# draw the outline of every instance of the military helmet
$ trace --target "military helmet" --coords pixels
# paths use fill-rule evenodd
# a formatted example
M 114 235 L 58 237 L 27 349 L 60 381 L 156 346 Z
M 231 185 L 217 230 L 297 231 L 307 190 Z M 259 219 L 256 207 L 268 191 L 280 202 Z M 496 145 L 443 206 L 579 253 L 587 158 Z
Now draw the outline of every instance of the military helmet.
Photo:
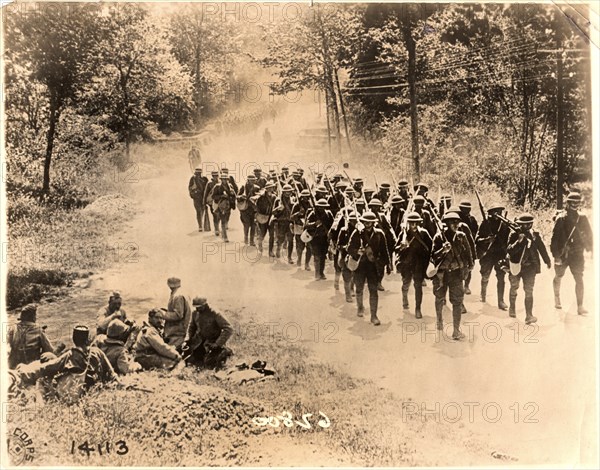
M 391 188 L 391 185 L 388 183 L 385 182 L 380 184 L 380 189 L 384 190 L 388 190 L 388 192 Z
M 415 197 L 414 195 L 413 201 L 415 204 L 416 205 L 417 203 L 421 205 L 425 204 L 425 198 L 421 195 L 416 195 Z
M 406 220 L 408 221 L 406 222 L 416 222 L 418 223 L 423 221 L 422 217 L 417 213 L 416 212 L 412 212 L 410 213 L 409 213 Z
M 363 193 L 370 193 L 370 194 L 375 192 L 374 188 L 370 187 L 366 187 L 363 189 Z
M 196 167 L 194 171 L 196 173 L 202 173 L 202 168 L 200 167 Z
M 534 222 L 534 216 L 528 213 L 522 213 L 517 219 L 517 223 L 522 225 L 531 224 Z
M 420 182 L 416 184 L 413 189 L 416 191 L 417 191 L 420 189 L 425 190 L 423 191 L 427 192 L 429 188 L 428 187 L 426 184 Z
M 566 202 L 569 203 L 581 203 L 582 199 L 581 194 L 576 192 L 571 192 L 567 195 L 566 200 Z
M 282 189 L 283 192 L 292 192 L 293 190 L 292 186 L 288 184 L 285 184 Z
M 303 189 L 300 193 L 300 197 L 310 197 L 310 191 L 307 189 Z
M 377 198 L 373 198 L 369 201 L 368 206 L 371 207 L 382 207 L 383 205 L 381 201 Z
M 316 207 L 329 208 L 329 204 L 325 199 L 321 198 L 322 199 L 317 200 L 315 205 Z
M 487 210 L 487 212 L 499 211 L 503 211 L 505 208 L 505 206 L 500 203 L 496 202 L 495 202 L 491 204 Z
M 398 182 L 398 187 L 401 188 L 407 188 L 409 185 L 408 181 L 403 179 Z
M 107 333 L 106 333 L 109 338 L 116 339 L 120 338 L 128 331 L 129 327 L 122 321 L 118 319 L 114 319 L 107 325 Z
M 472 205 L 470 201 L 466 200 L 462 200 L 459 205 L 459 208 L 464 208 L 471 209 L 472 207 Z
M 455 212 L 446 212 L 444 215 L 442 220 L 446 222 L 459 221 L 460 221 L 460 216 Z
M 337 182 L 335 186 L 337 188 L 345 188 L 349 186 L 349 183 L 347 181 L 341 180 Z
M 364 223 L 374 223 L 378 221 L 377 217 L 373 212 L 367 211 L 361 216 L 360 220 Z
M 316 192 L 328 193 L 327 189 L 324 185 L 319 185 L 318 187 L 317 185 Z
M 167 285 L 170 287 L 180 287 L 181 285 L 181 281 L 179 278 L 175 277 L 170 277 L 167 281 Z
M 399 195 L 393 195 L 390 201 L 393 204 L 398 204 L 404 202 L 404 199 Z

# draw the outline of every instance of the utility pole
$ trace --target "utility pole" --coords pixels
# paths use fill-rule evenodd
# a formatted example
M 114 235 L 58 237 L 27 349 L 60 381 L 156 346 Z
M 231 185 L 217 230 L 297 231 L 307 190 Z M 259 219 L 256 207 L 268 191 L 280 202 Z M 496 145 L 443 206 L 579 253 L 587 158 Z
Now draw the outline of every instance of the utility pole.
M 563 153 L 564 143 L 564 107 L 563 102 L 564 96 L 563 73 L 563 57 L 562 44 L 559 31 L 557 39 L 557 67 L 556 71 L 557 77 L 557 103 L 556 126 L 557 130 L 556 151 L 556 166 L 557 170 L 556 191 L 556 204 L 558 210 L 562 209 L 563 205 L 564 163 L 564 157 Z

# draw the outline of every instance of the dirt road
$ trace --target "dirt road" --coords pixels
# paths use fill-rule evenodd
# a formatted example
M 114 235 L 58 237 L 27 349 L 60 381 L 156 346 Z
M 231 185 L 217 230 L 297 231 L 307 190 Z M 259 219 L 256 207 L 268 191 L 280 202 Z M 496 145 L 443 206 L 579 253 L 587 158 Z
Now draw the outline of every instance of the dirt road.
M 277 262 L 259 258 L 255 250 L 244 247 L 238 211 L 232 212 L 230 240 L 226 245 L 211 233 L 197 232 L 193 205 L 186 191 L 190 172 L 184 151 L 173 151 L 173 166 L 159 177 L 133 183 L 142 210 L 120 236 L 121 243 L 133 243 L 140 248 L 136 263 L 122 263 L 95 281 L 89 295 L 114 289 L 122 290 L 127 312 L 141 320 L 148 308 L 165 305 L 168 298 L 167 277 L 175 275 L 183 279 L 183 290 L 190 295 L 204 295 L 217 308 L 242 309 L 257 322 L 257 330 L 241 332 L 268 340 L 273 333 L 283 335 L 291 342 L 304 341 L 317 359 L 336 364 L 357 377 L 367 378 L 398 395 L 398 420 L 405 413 L 426 414 L 441 421 L 467 427 L 498 446 L 498 450 L 520 459 L 518 464 L 557 463 L 568 466 L 595 460 L 596 412 L 596 315 L 581 317 L 576 314 L 572 279 L 564 278 L 563 311 L 553 309 L 551 284 L 552 272 L 546 270 L 536 279 L 535 312 L 540 321 L 535 327 L 525 327 L 522 291 L 518 300 L 517 322 L 495 308 L 494 287 L 486 305 L 478 302 L 479 273 L 475 270 L 472 283 L 474 295 L 465 297 L 468 313 L 462 317 L 467 340 L 459 343 L 434 333 L 435 314 L 430 284 L 425 290 L 422 320 L 415 320 L 412 312 L 401 310 L 399 276 L 394 274 L 384 279 L 386 290 L 380 297 L 380 327 L 374 327 L 366 319 L 357 318 L 354 305 L 346 303 L 342 294 L 333 290 L 333 267 L 327 266 L 328 281 L 314 282 L 312 273 L 288 264 L 284 258 Z M 254 161 L 267 168 L 269 162 L 296 162 L 321 168 L 329 162 L 313 154 L 297 152 L 292 146 L 296 131 L 317 118 L 315 108 L 297 107 L 268 125 L 273 136 L 271 155 L 263 155 L 262 128 L 254 134 L 216 142 L 203 151 L 205 175 L 215 163 L 226 164 L 239 182 Z M 588 259 L 586 278 L 588 310 L 594 312 L 592 261 Z M 413 405 L 403 407 L 400 402 L 411 397 Z M 445 310 L 445 322 L 451 324 L 451 311 Z M 434 441 L 422 443 L 435 449 Z

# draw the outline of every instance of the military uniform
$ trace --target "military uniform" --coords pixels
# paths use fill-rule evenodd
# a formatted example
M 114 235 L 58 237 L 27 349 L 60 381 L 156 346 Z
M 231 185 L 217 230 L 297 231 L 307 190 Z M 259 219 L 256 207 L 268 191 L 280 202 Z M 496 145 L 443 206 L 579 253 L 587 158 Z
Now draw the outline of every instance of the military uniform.
M 584 250 L 593 251 L 593 237 L 590 224 L 586 216 L 578 212 L 576 208 L 569 207 L 557 216 L 553 230 L 550 248 L 555 261 L 554 265 L 555 273 L 553 284 L 556 308 L 562 308 L 560 300 L 560 285 L 567 268 L 569 268 L 575 281 L 575 288 L 578 313 L 583 314 L 587 312 L 583 306 L 584 292 L 583 274 L 584 270 Z M 566 203 L 570 203 L 569 198 L 578 205 L 581 200 L 580 195 L 569 195 Z
M 325 201 L 321 200 L 317 202 L 317 207 L 310 211 L 307 216 L 306 223 L 306 228 L 313 238 L 310 242 L 314 258 L 315 272 L 315 277 L 318 281 L 326 279 L 324 273 L 325 265 L 328 249 L 328 233 L 333 223 L 333 214 L 327 209 L 328 205 Z
M 204 198 L 206 186 L 208 183 L 208 179 L 201 174 L 201 170 L 196 169 L 195 174 L 189 179 L 188 189 L 190 197 L 193 201 L 196 214 L 197 222 L 199 231 L 203 231 L 203 226 L 205 206 L 205 202 Z
M 521 232 L 512 232 L 509 238 L 507 250 L 509 257 L 511 263 L 520 263 L 520 270 L 518 274 L 509 274 L 510 289 L 509 296 L 509 314 L 512 318 L 516 316 L 516 301 L 520 280 L 523 280 L 523 287 L 525 295 L 526 324 L 537 322 L 537 318 L 533 316 L 533 293 L 536 275 L 541 272 L 540 265 L 540 254 L 547 267 L 551 268 L 551 262 L 540 234 L 536 231 L 531 231 L 523 228 Z M 529 224 L 533 222 L 533 217 L 528 214 L 523 214 L 518 221 L 519 224 Z M 521 239 L 520 234 L 526 235 Z
M 381 324 L 377 316 L 378 306 L 378 286 L 379 282 L 378 269 L 378 265 L 388 266 L 392 262 L 387 247 L 385 235 L 383 231 L 373 226 L 371 230 L 364 229 L 359 231 L 357 228 L 352 234 L 348 246 L 348 252 L 352 258 L 356 261 L 360 260 L 357 268 L 354 274 L 354 282 L 356 291 L 357 307 L 357 312 L 358 316 L 363 316 L 364 311 L 363 298 L 364 284 L 367 282 L 369 293 L 369 301 L 371 317 L 371 322 L 377 325 Z M 376 216 L 371 212 L 367 212 L 361 218 L 362 222 L 375 224 L 377 220 Z
M 310 209 L 309 195 L 304 196 L 300 192 L 301 198 L 292 208 L 290 219 L 296 232 L 294 238 L 295 238 L 297 255 L 297 265 L 300 266 L 302 254 L 306 247 L 305 266 L 305 270 L 310 270 L 310 262 L 312 255 L 312 251 L 310 243 L 305 244 L 301 238 L 301 232 L 304 228 L 307 213 Z M 308 195 L 308 190 L 305 191 Z
M 230 186 L 229 182 L 223 177 L 222 178 L 221 183 L 214 188 L 213 193 L 213 200 L 218 206 L 217 210 L 219 214 L 219 219 L 221 226 L 221 235 L 224 242 L 228 242 L 227 229 L 228 231 L 228 223 L 230 218 L 231 210 L 235 208 L 236 199 L 235 198 L 236 190 Z
M 9 369 L 13 369 L 19 364 L 28 364 L 35 361 L 40 360 L 43 353 L 53 353 L 54 349 L 44 331 L 37 323 L 28 321 L 21 321 L 9 329 L 7 339 L 10 350 L 8 356 L 8 365 Z
M 145 369 L 161 368 L 166 369 L 171 369 L 176 365 L 180 358 L 180 356 L 177 351 L 172 345 L 165 343 L 163 337 L 157 329 L 153 326 L 144 322 L 141 330 L 134 346 L 134 356 L 136 361 Z
M 186 336 L 185 342 L 189 346 L 191 353 L 189 357 L 188 362 L 192 364 L 209 368 L 220 367 L 224 365 L 225 360 L 233 354 L 230 348 L 224 346 L 234 332 L 230 324 L 222 315 L 211 308 L 207 305 L 205 299 L 201 299 L 205 302 L 198 306 L 200 298 L 194 300 L 194 306 L 199 307 L 192 314 L 192 318 Z
M 471 207 L 471 203 L 467 201 L 461 201 L 459 206 L 460 211 L 458 213 L 460 217 L 462 222 L 468 226 L 474 242 L 478 232 L 479 225 L 475 217 L 470 214 Z M 471 294 L 470 285 L 471 277 L 471 273 L 470 271 L 465 282 L 465 294 L 467 295 Z M 475 248 L 474 255 L 474 260 L 477 259 L 477 250 L 475 245 L 472 246 Z
M 263 242 L 268 230 L 269 239 L 268 242 L 269 256 L 273 257 L 274 255 L 273 251 L 274 245 L 274 230 L 273 226 L 268 219 L 269 219 L 275 203 L 276 195 L 266 192 L 259 196 L 256 201 L 256 214 L 258 229 L 258 249 L 261 254 L 263 250 Z
M 213 190 L 218 184 L 219 186 L 218 172 L 211 172 L 212 179 L 206 184 L 204 195 L 204 202 L 208 205 L 213 217 L 214 230 L 215 236 L 219 236 L 219 211 L 215 209 L 215 205 L 213 203 Z
M 477 255 L 479 259 L 481 278 L 481 301 L 485 303 L 486 297 L 487 287 L 492 270 L 495 269 L 497 280 L 497 296 L 499 308 L 503 310 L 507 308 L 504 302 L 505 280 L 506 273 L 504 269 L 504 265 L 509 234 L 509 227 L 503 222 L 493 217 L 491 214 L 494 210 L 503 210 L 501 206 L 495 205 L 495 209 L 488 209 L 489 216 L 481 224 L 478 230 L 475 240 Z
M 174 347 L 180 346 L 183 341 L 191 316 L 191 309 L 188 301 L 184 295 L 177 293 L 177 288 L 171 292 L 166 311 L 162 311 L 165 319 L 164 336 L 166 342 Z
M 402 277 L 402 291 L 403 309 L 409 309 L 408 293 L 411 281 L 413 282 L 415 293 L 415 312 L 416 318 L 422 318 L 421 307 L 423 292 L 423 282 L 431 254 L 432 244 L 432 240 L 428 232 L 424 229 L 418 226 L 413 230 L 408 228 L 400 233 L 395 249 L 398 261 L 397 268 Z M 412 213 L 412 219 L 410 213 L 408 221 L 420 223 L 422 219 L 416 213 Z
M 341 275 L 343 280 L 346 301 L 350 303 L 354 301 L 352 299 L 353 281 L 353 272 L 347 266 L 348 247 L 352 233 L 355 231 L 356 215 L 357 214 L 353 213 L 348 218 L 352 218 L 354 223 L 346 224 L 338 231 L 336 242 L 335 244 L 336 248 L 336 255 L 337 263 L 341 271 Z
M 293 207 L 293 201 L 290 195 L 291 187 L 287 184 L 285 190 L 281 197 L 280 197 L 275 200 L 273 213 L 274 217 L 275 231 L 277 235 L 276 257 L 280 259 L 282 246 L 287 242 L 287 255 L 289 264 L 293 263 L 292 259 L 293 245 L 293 234 L 290 227 L 292 207 Z
M 244 235 L 244 243 L 255 247 L 255 232 L 256 228 L 255 217 L 256 210 L 254 196 L 260 188 L 254 183 L 255 179 L 249 177 L 248 182 L 240 188 L 238 195 L 238 201 L 245 201 L 246 204 L 246 208 L 242 210 L 240 205 L 238 202 L 238 207 L 240 210 L 240 219 L 243 225 Z
M 453 232 L 449 227 L 442 233 L 437 233 L 433 240 L 431 260 L 437 268 L 437 272 L 433 279 L 433 290 L 435 297 L 435 304 L 438 330 L 443 329 L 443 320 L 442 313 L 447 291 L 449 291 L 449 299 L 452 306 L 453 322 L 453 339 L 461 339 L 465 336 L 460 332 L 460 326 L 464 293 L 464 280 L 469 272 L 473 267 L 473 261 L 466 235 L 460 231 Z M 444 217 L 444 221 L 450 224 L 454 222 L 459 223 L 459 215 L 454 213 L 447 213 Z M 445 253 L 444 248 L 445 241 L 450 243 L 451 249 Z

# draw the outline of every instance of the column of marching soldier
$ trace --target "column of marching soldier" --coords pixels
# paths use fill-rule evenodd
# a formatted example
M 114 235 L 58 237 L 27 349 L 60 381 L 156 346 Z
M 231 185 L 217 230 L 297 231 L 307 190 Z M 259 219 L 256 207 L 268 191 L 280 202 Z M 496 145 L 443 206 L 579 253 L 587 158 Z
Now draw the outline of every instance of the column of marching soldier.
M 480 300 L 486 303 L 488 283 L 493 270 L 496 276 L 497 306 L 515 318 L 517 292 L 522 279 L 525 298 L 526 325 L 538 321 L 533 314 L 533 293 L 536 275 L 541 271 L 541 259 L 550 270 L 552 262 L 539 232 L 533 230 L 534 216 L 524 213 L 514 220 L 508 220 L 504 205 L 495 203 L 485 209 L 476 191 L 483 221 L 479 224 L 471 214 L 472 202 L 463 199 L 456 207 L 449 195 L 442 195 L 437 205 L 429 198 L 427 185 L 419 183 L 410 188 L 407 180 L 378 184 L 375 178 L 376 189 L 365 187 L 363 179 L 337 174 L 329 179 L 321 173 L 311 173 L 313 183 L 309 185 L 301 168 L 291 173 L 285 166 L 279 175 L 273 171 L 264 174 L 258 167 L 239 188 L 227 169 L 211 172 L 211 181 L 202 175 L 202 169 L 198 166 L 189 182 L 189 193 L 194 202 L 200 231 L 210 231 L 209 211 L 212 216 L 215 235 L 228 242 L 227 231 L 231 210 L 238 208 L 244 232 L 244 244 L 255 246 L 262 255 L 264 239 L 268 236 L 268 254 L 271 259 L 281 258 L 284 249 L 289 263 L 293 264 L 294 245 L 297 265 L 301 267 L 303 252 L 305 269 L 309 271 L 312 256 L 316 280 L 325 280 L 324 270 L 327 259 L 332 261 L 335 272 L 334 289 L 339 290 L 342 279 L 347 303 L 356 301 L 358 317 L 364 316 L 364 285 L 368 286 L 370 319 L 374 325 L 381 325 L 378 316 L 378 291 L 383 291 L 382 281 L 386 272 L 390 274 L 395 266 L 402 279 L 402 301 L 404 309 L 409 309 L 408 291 L 412 282 L 415 294 L 415 318 L 422 318 L 421 306 L 425 279 L 432 279 L 438 330 L 443 330 L 442 314 L 448 292 L 453 316 L 453 340 L 463 339 L 464 335 L 460 330 L 461 315 L 467 313 L 463 301 L 465 294 L 471 294 L 470 282 L 475 260 L 479 260 L 481 279 Z M 568 266 L 575 280 L 578 315 L 587 314 L 583 301 L 584 250 L 592 251 L 592 231 L 587 217 L 579 211 L 582 200 L 580 192 L 574 189 L 566 196 L 566 209 L 556 213 L 550 249 L 554 262 L 555 275 L 553 283 L 556 309 L 561 309 L 560 284 Z M 505 303 L 505 278 L 509 279 L 509 305 Z

